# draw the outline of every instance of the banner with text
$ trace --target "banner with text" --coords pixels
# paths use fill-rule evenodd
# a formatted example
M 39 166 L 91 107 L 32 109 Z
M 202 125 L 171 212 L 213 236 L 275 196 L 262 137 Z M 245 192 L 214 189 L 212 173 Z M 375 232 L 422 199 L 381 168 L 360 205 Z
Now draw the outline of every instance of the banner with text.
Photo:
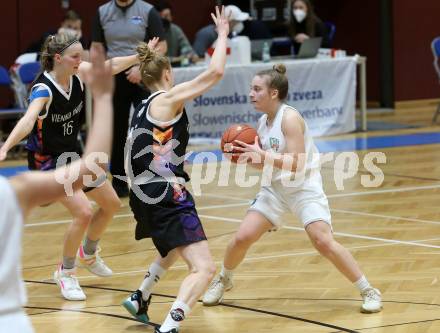
M 286 103 L 296 108 L 307 122 L 313 136 L 320 136 L 351 132 L 355 130 L 356 60 L 355 56 L 337 59 L 319 59 L 295 61 L 285 61 L 289 83 L 289 92 Z M 201 96 L 186 104 L 186 109 L 189 117 L 191 138 L 200 138 L 213 139 L 220 138 L 224 130 L 233 124 L 240 123 L 246 123 L 255 127 L 259 118 L 262 114 L 254 110 L 248 96 L 252 78 L 260 70 L 272 68 L 273 63 L 259 63 L 243 66 L 227 66 L 224 77 L 219 83 Z M 201 67 L 191 67 L 174 69 L 176 84 L 193 79 L 205 69 Z

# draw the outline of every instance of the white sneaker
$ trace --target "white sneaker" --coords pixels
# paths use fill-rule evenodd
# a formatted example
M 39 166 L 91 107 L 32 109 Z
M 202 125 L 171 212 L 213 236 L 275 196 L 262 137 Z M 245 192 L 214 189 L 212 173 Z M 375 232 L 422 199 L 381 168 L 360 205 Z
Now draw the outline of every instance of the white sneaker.
M 60 287 L 62 296 L 67 300 L 78 301 L 86 300 L 86 296 L 82 290 L 76 277 L 74 274 L 76 270 L 63 270 L 61 264 L 59 264 L 56 271 L 54 273 L 54 279 L 58 286 Z
M 101 249 L 98 247 L 94 255 L 88 255 L 84 253 L 83 245 L 81 245 L 78 250 L 77 255 L 77 266 L 85 268 L 95 275 L 102 277 L 107 277 L 112 276 L 113 273 L 111 269 L 107 266 L 99 255 Z
M 232 289 L 233 285 L 231 278 L 226 278 L 220 275 L 218 275 L 212 282 L 208 289 L 205 293 L 203 297 L 203 305 L 208 306 L 214 306 L 219 304 L 223 299 L 224 292 Z
M 361 295 L 363 299 L 363 303 L 361 307 L 361 312 L 366 313 L 374 313 L 382 311 L 382 307 L 381 294 L 379 290 L 371 287 L 361 292 Z

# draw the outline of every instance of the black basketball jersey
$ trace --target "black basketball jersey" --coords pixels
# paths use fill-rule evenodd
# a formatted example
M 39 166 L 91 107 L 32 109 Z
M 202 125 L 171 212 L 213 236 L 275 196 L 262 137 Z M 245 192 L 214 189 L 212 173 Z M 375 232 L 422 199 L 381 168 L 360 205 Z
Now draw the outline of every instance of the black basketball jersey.
M 161 122 L 152 118 L 149 113 L 149 107 L 152 100 L 165 91 L 159 91 L 154 93 L 147 99 L 141 102 L 133 114 L 126 145 L 126 173 L 138 185 L 146 184 L 157 181 L 176 182 L 189 181 L 189 176 L 184 170 L 184 160 L 189 137 L 189 124 L 187 115 L 185 109 L 171 121 L 165 122 Z
M 47 154 L 58 155 L 64 152 L 78 152 L 78 141 L 77 137 L 81 124 L 81 112 L 84 106 L 85 95 L 83 84 L 77 75 L 72 75 L 70 79 L 70 91 L 66 93 L 47 72 L 43 72 L 37 79 L 32 89 L 37 89 L 40 87 L 48 90 L 50 97 L 44 108 L 40 113 L 27 142 L 26 148 L 31 151 Z

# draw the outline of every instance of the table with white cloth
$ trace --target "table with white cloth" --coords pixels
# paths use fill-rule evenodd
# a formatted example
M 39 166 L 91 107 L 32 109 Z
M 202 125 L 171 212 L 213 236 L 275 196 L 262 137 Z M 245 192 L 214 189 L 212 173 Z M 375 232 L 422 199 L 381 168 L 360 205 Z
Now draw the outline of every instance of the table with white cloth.
M 186 103 L 186 108 L 190 124 L 190 132 L 192 141 L 197 141 L 201 139 L 216 139 L 220 138 L 224 130 L 233 124 L 245 123 L 255 127 L 259 118 L 262 114 L 254 109 L 249 98 L 250 85 L 253 77 L 259 71 L 272 68 L 275 63 L 281 62 L 286 65 L 289 88 L 288 96 L 285 102 L 298 110 L 306 121 L 313 136 L 331 135 L 351 132 L 356 129 L 355 113 L 356 109 L 356 65 L 361 64 L 361 101 L 362 129 L 366 131 L 365 70 L 365 58 L 357 56 L 340 58 L 293 60 L 276 61 L 267 63 L 254 63 L 247 65 L 226 65 L 225 74 L 222 80 L 208 91 L 191 101 Z M 207 66 L 193 66 L 195 67 L 174 68 L 175 84 L 191 80 L 205 70 Z

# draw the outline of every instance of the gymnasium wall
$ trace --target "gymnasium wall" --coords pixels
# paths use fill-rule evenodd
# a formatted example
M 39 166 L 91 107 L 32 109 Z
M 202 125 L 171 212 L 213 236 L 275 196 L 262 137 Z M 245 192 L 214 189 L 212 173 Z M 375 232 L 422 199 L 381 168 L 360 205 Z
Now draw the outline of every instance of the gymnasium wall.
M 367 57 L 367 92 L 369 101 L 377 101 L 380 99 L 379 82 L 379 42 L 378 40 L 380 31 L 379 22 L 379 0 L 370 0 L 366 1 L 352 0 L 314 0 L 316 14 L 324 21 L 328 21 L 333 22 L 336 26 L 336 32 L 333 47 L 347 50 L 347 54 L 359 54 Z
M 395 101 L 421 99 L 440 98 L 440 85 L 437 76 L 434 71 L 433 62 L 433 56 L 430 45 L 432 40 L 436 37 L 440 35 L 440 25 L 439 21 L 440 7 L 440 1 L 436 0 L 425 0 L 421 2 L 409 0 L 394 0 L 393 6 L 394 48 L 394 65 Z
M 392 0 L 392 15 L 393 45 L 389 46 L 393 48 L 394 76 L 394 99 L 397 101 L 440 98 L 440 86 L 433 68 L 433 57 L 430 46 L 431 42 L 436 36 L 440 36 L 440 28 L 438 16 L 440 12 L 440 0 L 425 0 L 420 3 L 410 0 Z M 356 0 L 314 0 L 316 11 L 322 19 L 334 22 L 337 28 L 334 43 L 334 47 L 345 49 L 351 54 L 356 53 L 367 56 L 368 101 L 378 101 L 380 97 L 379 85 L 380 75 L 379 41 L 380 35 L 379 14 L 380 0 L 370 0 L 366 1 Z
M 0 64 L 8 68 L 12 63 L 19 49 L 18 44 L 18 21 L 17 23 L 18 14 L 17 1 L 0 1 L 0 13 L 2 13 L 2 20 L 0 20 L 0 28 L 3 33 L 2 51 L 0 53 Z M 0 108 L 9 106 L 13 101 L 13 93 L 6 87 L 0 86 Z
M 393 0 L 393 18 L 394 44 L 389 47 L 394 47 L 394 65 L 395 101 L 431 98 L 437 98 L 440 94 L 439 86 L 433 71 L 430 41 L 440 33 L 437 16 L 440 11 L 440 0 L 424 0 L 422 6 L 417 6 L 412 0 Z M 367 56 L 368 101 L 378 101 L 380 97 L 379 84 L 379 39 L 380 35 L 379 18 L 379 5 L 381 0 L 370 0 L 366 1 L 356 0 L 314 0 L 317 14 L 323 19 L 334 22 L 337 28 L 334 47 L 345 49 L 351 54 L 356 53 Z M 0 10 L 2 17 L 0 28 L 5 32 L 2 51 L 0 55 L 0 64 L 9 67 L 18 55 L 32 42 L 38 39 L 44 32 L 58 27 L 64 12 L 61 6 L 61 0 L 15 0 L 11 1 L 0 1 Z M 192 41 L 196 31 L 210 21 L 209 13 L 216 2 L 215 0 L 169 0 L 174 8 L 175 22 L 180 25 Z M 83 33 L 89 38 L 91 30 L 91 22 L 98 6 L 107 0 L 70 0 L 70 8 L 75 9 L 83 18 Z M 6 93 L 7 89 L 0 87 L 0 107 L 12 102 L 12 95 Z

